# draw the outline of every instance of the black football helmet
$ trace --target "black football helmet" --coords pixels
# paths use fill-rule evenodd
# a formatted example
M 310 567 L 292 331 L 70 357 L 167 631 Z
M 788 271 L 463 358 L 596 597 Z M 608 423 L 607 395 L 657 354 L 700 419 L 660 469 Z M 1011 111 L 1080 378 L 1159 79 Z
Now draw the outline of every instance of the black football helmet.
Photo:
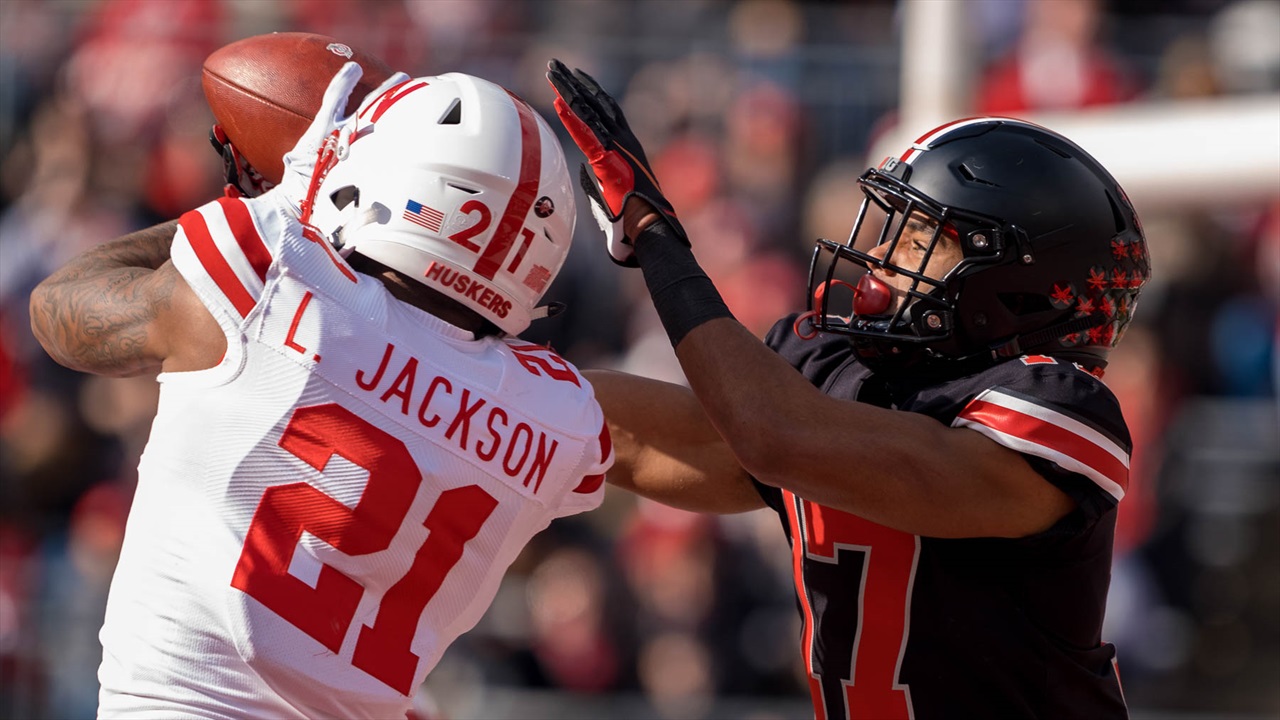
M 1094 158 L 1066 138 L 1043 127 L 1015 119 L 985 117 L 950 122 L 922 136 L 905 153 L 863 173 L 858 182 L 865 197 L 846 243 L 818 239 L 809 273 L 809 310 L 795 326 L 803 337 L 805 320 L 817 331 L 849 335 L 862 361 L 879 370 L 957 363 L 985 364 L 1026 353 L 1052 354 L 1099 370 L 1131 319 L 1139 292 L 1151 274 L 1146 242 L 1133 206 L 1116 181 Z M 918 266 L 906 267 L 893 263 L 893 252 L 902 237 L 907 218 L 926 218 L 933 234 Z M 839 279 L 851 262 L 866 270 L 877 266 L 912 279 L 905 303 L 889 308 L 887 287 L 867 271 L 858 281 Z M 944 236 L 959 244 L 964 258 L 940 280 L 923 274 L 929 258 Z M 836 315 L 835 287 L 853 288 L 852 314 Z M 856 240 L 870 236 L 888 248 L 883 259 L 854 246 Z

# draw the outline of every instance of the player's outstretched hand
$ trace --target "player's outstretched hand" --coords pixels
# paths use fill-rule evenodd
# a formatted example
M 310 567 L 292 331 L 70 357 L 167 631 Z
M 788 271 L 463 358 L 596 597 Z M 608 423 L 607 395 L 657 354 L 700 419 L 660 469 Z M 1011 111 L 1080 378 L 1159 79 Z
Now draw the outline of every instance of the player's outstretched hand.
M 340 154 L 350 142 L 351 121 L 356 114 L 344 115 L 348 100 L 363 73 L 359 63 L 347 62 L 337 72 L 327 88 L 316 116 L 292 149 L 284 155 L 284 172 L 279 191 L 304 224 L 309 220 L 316 190 Z M 388 89 L 407 80 L 408 76 L 403 71 L 394 74 L 363 99 L 360 108 L 364 107 Z
M 346 119 L 342 115 L 351 94 L 363 73 L 359 63 L 347 62 L 336 73 L 327 88 L 316 116 L 291 150 L 283 156 L 284 170 L 282 181 L 276 192 L 282 195 L 304 224 L 308 221 L 315 190 L 323 179 L 326 169 L 335 160 L 338 130 Z
M 687 244 L 687 236 L 668 200 L 664 196 L 650 167 L 642 146 L 631 130 L 618 104 L 590 75 L 579 69 L 572 70 L 554 58 L 549 64 L 547 77 L 557 95 L 554 104 L 557 115 L 590 164 L 595 176 L 594 182 L 583 166 L 581 173 L 583 189 L 591 200 L 592 210 L 606 235 L 609 254 L 616 263 L 629 267 L 637 267 L 632 244 L 633 238 L 626 237 L 621 222 L 624 206 L 628 198 L 634 195 L 648 202 Z

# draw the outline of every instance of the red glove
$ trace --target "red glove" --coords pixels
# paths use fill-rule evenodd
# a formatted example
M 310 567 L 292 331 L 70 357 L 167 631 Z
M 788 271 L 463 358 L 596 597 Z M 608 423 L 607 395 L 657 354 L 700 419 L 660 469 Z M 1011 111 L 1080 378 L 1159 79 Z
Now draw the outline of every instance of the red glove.
M 596 178 L 593 182 L 584 165 L 580 173 L 584 190 L 592 202 L 592 210 L 606 235 L 610 257 L 619 265 L 637 267 L 632 245 L 633 239 L 624 236 L 620 222 L 624 205 L 631 195 L 636 195 L 649 203 L 669 224 L 681 240 L 688 244 L 687 235 L 677 218 L 674 209 L 662 193 L 641 145 L 631 130 L 617 102 L 591 77 L 580 69 L 571 71 L 561 61 L 553 59 L 549 64 L 547 78 L 557 94 L 554 104 L 557 115 L 589 162 Z

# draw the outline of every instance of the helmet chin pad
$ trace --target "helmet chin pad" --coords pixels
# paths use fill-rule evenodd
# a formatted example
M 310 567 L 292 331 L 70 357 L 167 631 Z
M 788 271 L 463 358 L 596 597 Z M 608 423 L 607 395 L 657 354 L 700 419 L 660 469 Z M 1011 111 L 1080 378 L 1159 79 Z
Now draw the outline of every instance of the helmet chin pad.
M 390 209 L 378 202 L 374 202 L 369 208 L 358 210 L 352 206 L 351 219 L 347 220 L 334 231 L 329 238 L 335 249 L 339 251 L 341 256 L 345 258 L 354 251 L 355 245 L 347 239 L 357 236 L 360 230 L 371 225 L 386 225 L 389 221 L 391 216 Z

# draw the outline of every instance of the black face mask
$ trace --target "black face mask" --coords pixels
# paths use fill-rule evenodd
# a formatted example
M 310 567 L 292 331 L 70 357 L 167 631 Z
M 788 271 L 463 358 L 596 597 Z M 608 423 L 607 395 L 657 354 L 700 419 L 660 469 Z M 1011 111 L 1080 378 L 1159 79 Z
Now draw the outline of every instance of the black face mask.
M 1001 118 L 981 118 L 951 123 L 921 137 L 905 154 L 863 174 L 858 182 L 864 196 L 850 236 L 844 243 L 818 240 L 810 267 L 808 311 L 796 325 L 801 336 L 819 332 L 848 335 L 865 363 L 890 371 L 951 363 L 994 362 L 1029 352 L 1069 354 L 1100 364 L 1130 320 L 1138 292 L 1151 273 L 1145 242 L 1133 208 L 1113 178 L 1085 152 L 1064 137 L 1029 123 Z M 911 254 L 908 268 L 891 262 L 898 244 L 920 235 L 904 236 L 905 218 L 925 218 L 934 228 L 925 252 Z M 929 278 L 923 273 L 945 234 L 958 245 L 963 259 L 942 278 Z M 911 280 L 902 302 L 893 307 L 891 291 L 868 271 L 876 266 Z M 855 247 L 886 246 L 885 260 Z

